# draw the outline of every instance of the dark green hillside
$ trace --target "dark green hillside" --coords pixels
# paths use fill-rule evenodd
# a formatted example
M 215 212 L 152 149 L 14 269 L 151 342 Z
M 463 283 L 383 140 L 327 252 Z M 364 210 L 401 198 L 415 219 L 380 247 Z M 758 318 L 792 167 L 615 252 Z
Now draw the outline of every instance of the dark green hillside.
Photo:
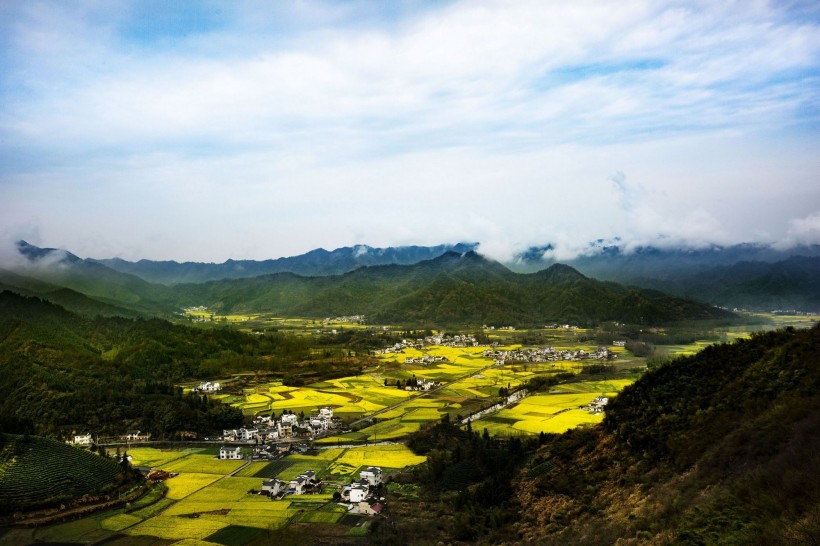
M 22 436 L 0 433 L 0 513 L 28 510 L 68 502 L 86 495 L 95 496 L 113 492 L 119 487 L 133 483 L 138 479 L 130 469 L 119 464 L 113 459 L 100 456 L 83 449 L 76 448 L 50 439 L 34 436 Z
M 472 252 L 461 254 L 449 252 L 438 258 L 409 266 L 385 266 L 367 267 L 336 277 L 301 277 L 289 273 L 245 279 L 212 282 L 199 285 L 178 285 L 179 305 L 204 305 L 219 309 L 224 313 L 267 312 L 285 316 L 309 316 L 318 317 L 351 314 L 366 314 L 371 321 L 385 323 L 456 325 L 475 324 L 538 324 L 551 321 L 567 321 L 587 323 L 609 320 L 648 324 L 687 320 L 726 318 L 732 315 L 711 306 L 662 294 L 589 279 L 567 266 L 557 265 L 536 274 L 517 274 Z
M 686 297 L 692 296 L 724 306 L 761 310 L 794 309 L 802 311 L 813 312 L 820 310 L 820 257 L 794 256 L 776 263 L 754 262 L 742 262 L 729 266 L 717 267 L 693 275 L 668 279 L 637 279 L 636 282 L 644 286 L 653 286 L 665 291 Z
M 545 544 L 610 544 L 621 538 L 635 544 L 816 544 L 820 539 L 820 488 L 817 479 L 820 461 L 820 326 L 807 331 L 783 331 L 764 334 L 730 345 L 714 346 L 649 372 L 608 405 L 604 426 L 571 432 L 554 439 L 539 450 L 523 474 L 526 478 L 517 495 L 523 514 L 514 531 L 522 539 Z
M 49 301 L 76 313 L 89 316 L 115 316 L 132 317 L 139 316 L 138 312 L 94 299 L 74 290 L 54 285 L 5 270 L 0 269 L 0 291 L 7 290 L 26 296 L 34 296 Z
M 126 428 L 137 428 L 160 437 L 168 437 L 181 430 L 208 432 L 241 424 L 242 417 L 238 410 L 197 396 L 184 396 L 173 384 L 185 379 L 207 377 L 233 369 L 271 369 L 283 358 L 291 358 L 282 351 L 301 350 L 274 336 L 249 336 L 232 330 L 198 329 L 174 325 L 160 319 L 89 318 L 76 315 L 50 303 L 3 291 L 0 295 L 0 373 L 3 395 L 0 399 L 0 427 L 9 432 L 67 435 L 76 430 L 107 434 L 122 434 Z

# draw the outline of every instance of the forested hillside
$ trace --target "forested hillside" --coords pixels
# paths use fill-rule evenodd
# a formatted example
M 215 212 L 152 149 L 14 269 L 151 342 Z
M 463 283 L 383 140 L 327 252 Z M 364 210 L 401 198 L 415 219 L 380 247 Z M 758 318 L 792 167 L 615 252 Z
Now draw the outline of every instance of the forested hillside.
M 209 431 L 241 424 L 241 415 L 237 410 L 193 396 L 184 396 L 173 384 L 187 378 L 208 377 L 231 369 L 273 369 L 291 351 L 302 351 L 277 335 L 251 336 L 225 329 L 197 329 L 174 325 L 160 319 L 88 318 L 73 314 L 53 304 L 3 291 L 0 295 L 0 372 L 4 394 L 0 401 L 0 425 L 8 432 L 47 434 L 93 431 L 97 433 L 121 433 L 126 426 L 152 432 L 156 436 L 171 435 L 178 430 Z
M 708 347 L 694 356 L 679 359 L 648 373 L 608 405 L 604 427 L 569 432 L 542 447 L 523 474 L 518 499 L 524 513 L 521 523 L 515 526 L 518 535 L 544 544 L 611 544 L 620 536 L 635 543 L 676 544 L 816 544 L 820 537 L 820 488 L 815 486 L 820 468 L 820 361 L 820 326 L 806 331 L 789 330 L 764 334 L 729 345 Z

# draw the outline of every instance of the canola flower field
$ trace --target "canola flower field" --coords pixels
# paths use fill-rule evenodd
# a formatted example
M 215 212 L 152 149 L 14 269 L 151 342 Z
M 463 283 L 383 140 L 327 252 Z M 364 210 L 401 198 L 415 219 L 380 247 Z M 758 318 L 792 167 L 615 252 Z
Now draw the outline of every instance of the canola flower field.
M 378 355 L 381 366 L 364 374 L 324 381 L 300 387 L 290 387 L 278 382 L 270 382 L 245 389 L 242 396 L 219 396 L 223 401 L 238 407 L 248 416 L 273 413 L 277 416 L 286 411 L 308 415 L 322 407 L 332 407 L 336 416 L 349 423 L 366 417 L 373 419 L 362 428 L 316 439 L 317 444 L 330 446 L 404 439 L 427 423 L 449 416 L 453 421 L 495 404 L 501 389 L 514 390 L 536 376 L 550 376 L 561 373 L 578 374 L 593 361 L 559 361 L 495 365 L 491 357 L 483 356 L 487 346 L 469 347 L 426 346 L 422 349 L 407 347 L 402 352 Z M 477 425 L 499 435 L 562 432 L 572 427 L 600 422 L 601 417 L 578 409 L 600 395 L 612 396 L 632 380 L 623 378 L 603 385 L 600 381 L 584 380 L 580 379 L 566 386 L 583 395 L 568 398 L 557 396 L 566 392 L 565 386 L 545 395 L 552 405 L 549 415 L 539 415 L 525 408 L 506 408 L 497 414 L 485 416 Z M 439 387 L 431 392 L 410 391 L 396 386 L 397 381 L 405 382 L 413 377 L 438 383 Z M 570 337 L 562 338 L 554 346 L 558 349 L 593 351 L 596 347 L 587 343 L 576 343 L 572 340 L 579 332 L 573 331 Z M 635 358 L 622 347 L 609 346 L 620 361 Z M 522 348 L 520 344 L 506 342 L 495 349 L 509 351 Z M 405 361 L 424 357 L 445 359 L 425 364 Z
M 316 450 L 310 454 L 290 455 L 278 461 L 250 463 L 235 476 L 229 474 L 246 463 L 242 461 L 220 461 L 205 449 L 170 450 L 147 447 L 136 447 L 129 450 L 135 465 L 155 466 L 164 470 L 175 467 L 180 474 L 163 482 L 164 495 L 153 493 L 127 507 L 100 513 L 82 519 L 37 530 L 37 539 L 52 542 L 92 542 L 105 539 L 113 533 L 121 533 L 143 543 L 152 537 L 178 544 L 224 543 L 227 535 L 237 535 L 236 541 L 229 539 L 227 543 L 242 543 L 263 533 L 284 528 L 293 523 L 313 523 L 338 524 L 346 514 L 346 508 L 331 501 L 333 493 L 340 486 L 349 482 L 368 466 L 380 466 L 387 474 L 424 462 L 427 458 L 413 454 L 404 444 L 347 448 L 335 448 Z M 307 470 L 313 470 L 328 485 L 320 494 L 291 496 L 279 501 L 248 493 L 251 489 L 260 490 L 263 479 L 274 477 L 287 481 Z M 277 471 L 272 474 L 265 472 L 266 467 L 272 467 Z

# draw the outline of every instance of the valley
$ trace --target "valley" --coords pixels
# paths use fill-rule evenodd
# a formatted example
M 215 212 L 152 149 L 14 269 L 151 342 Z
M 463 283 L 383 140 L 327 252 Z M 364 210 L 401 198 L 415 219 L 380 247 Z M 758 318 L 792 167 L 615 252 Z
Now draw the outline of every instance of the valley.
M 88 493 L 63 514 L 39 485 L 25 493 L 36 516 L 6 510 L 0 543 L 232 544 L 343 544 L 409 542 L 405 527 L 414 520 L 429 537 L 473 541 L 485 534 L 492 543 L 511 530 L 513 512 L 526 509 L 532 485 L 554 468 L 544 453 L 611 427 L 610 406 L 657 374 L 779 329 L 817 331 L 817 315 L 731 311 L 696 301 L 591 279 L 562 264 L 531 274 L 515 273 L 470 251 L 460 254 L 443 249 L 443 255 L 411 265 L 375 265 L 339 275 L 306 278 L 289 273 L 163 286 L 77 258 L 38 278 L 3 273 L 7 291 L 0 293 L 0 370 L 10 388 L 0 407 L 1 434 L 51 438 L 78 444 L 66 448 L 130 471 L 151 472 L 146 485 L 128 482 L 105 505 Z M 28 478 L 17 470 L 14 443 L 7 443 L 0 481 L 19 489 Z M 423 507 L 435 506 L 445 517 L 435 530 L 424 522 Z M 54 483 L 72 480 L 71 470 L 49 462 Z M 353 495 L 357 483 L 375 471 L 380 482 Z M 583 491 L 587 478 L 572 478 Z

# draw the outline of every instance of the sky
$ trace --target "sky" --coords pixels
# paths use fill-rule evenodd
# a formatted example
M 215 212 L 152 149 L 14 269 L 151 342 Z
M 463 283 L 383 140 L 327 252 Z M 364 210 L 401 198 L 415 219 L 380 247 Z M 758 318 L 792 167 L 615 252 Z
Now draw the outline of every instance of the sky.
M 272 258 L 359 244 L 385 246 L 480 242 L 482 253 L 503 260 L 532 245 L 554 244 L 559 259 L 582 253 L 591 240 L 620 238 L 625 248 L 758 242 L 783 246 L 820 242 L 820 9 L 816 1 L 469 0 L 465 1 L 227 1 L 223 2 L 0 0 L 0 234 L 4 245 L 21 238 L 38 245 L 66 249 L 82 257 L 211 261 Z

